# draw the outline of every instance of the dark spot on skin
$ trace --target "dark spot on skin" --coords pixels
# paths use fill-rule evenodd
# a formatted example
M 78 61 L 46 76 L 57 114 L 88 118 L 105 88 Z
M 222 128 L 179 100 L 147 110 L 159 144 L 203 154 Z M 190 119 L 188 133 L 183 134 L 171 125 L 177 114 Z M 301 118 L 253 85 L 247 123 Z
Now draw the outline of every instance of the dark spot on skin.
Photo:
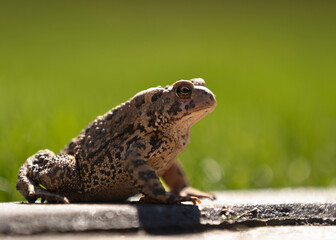
M 107 176 L 110 176 L 111 172 L 108 172 L 104 170 L 100 170 L 100 173 Z
M 113 159 L 111 154 L 110 151 L 107 150 L 105 153 L 106 157 L 107 157 L 109 162 L 111 163 Z
M 132 134 L 134 133 L 134 128 L 133 130 L 134 126 L 133 124 L 131 124 L 127 125 L 127 126 L 123 131 L 121 135 L 127 134 L 126 133 L 131 135 Z
M 120 157 L 120 152 L 119 152 L 115 154 L 115 158 L 118 159 L 120 159 L 121 155 Z
M 158 92 L 154 94 L 153 95 L 151 98 L 151 102 L 153 103 L 154 102 L 160 98 L 162 94 L 161 90 L 160 92 Z
M 142 181 L 147 181 L 151 179 L 156 179 L 158 178 L 156 174 L 153 170 L 150 170 L 146 171 L 140 171 L 138 174 L 138 178 L 144 180 Z
M 138 137 L 139 136 L 136 136 L 134 137 L 128 141 L 127 140 L 127 144 L 126 142 L 128 149 L 130 146 L 130 145 L 136 141 L 137 141 Z
M 81 170 L 82 168 L 83 172 L 88 172 L 89 170 L 88 169 L 88 165 L 87 164 L 83 164 L 82 166 L 81 164 Z
M 189 106 L 187 104 L 185 107 L 185 110 L 188 110 L 189 108 Z
M 144 144 L 140 142 L 136 142 L 134 145 L 135 148 L 142 149 L 140 148 L 145 149 L 146 149 L 146 148 L 145 144 Z
M 138 108 L 144 104 L 145 102 L 145 97 L 144 96 L 140 96 L 136 98 L 135 101 L 135 107 Z
M 155 127 L 156 119 L 154 115 L 153 114 L 150 120 L 149 118 L 148 125 L 146 126 L 151 127 Z
M 143 126 L 140 124 L 138 124 L 136 128 L 136 130 L 140 130 L 140 132 L 145 132 L 146 131 L 144 126 Z
M 158 136 L 163 134 L 159 132 L 152 132 L 155 133 L 151 135 L 150 140 L 150 144 L 156 149 L 160 146 L 158 146 L 160 142 L 160 140 L 162 138 L 158 138 L 160 137 Z
M 189 104 L 189 107 L 190 109 L 195 108 L 195 104 L 193 100 L 191 100 Z
M 152 191 L 155 196 L 161 195 L 165 195 L 166 193 L 166 191 L 165 190 L 161 188 L 156 188 L 158 189 L 155 189 Z
M 144 160 L 142 159 L 138 159 L 133 162 L 134 167 L 143 166 L 141 165 L 145 165 L 148 163 Z
M 172 115 L 176 115 L 179 113 L 177 112 L 182 112 L 182 110 L 180 108 L 181 103 L 180 103 L 176 101 L 175 101 L 167 112 L 168 112 L 168 114 Z
M 214 98 L 211 94 L 210 96 L 210 100 L 213 101 L 214 101 Z
M 149 117 L 154 115 L 155 111 L 152 109 L 151 109 L 147 111 L 146 115 Z
M 96 159 L 94 164 L 97 165 L 103 162 L 104 160 L 104 155 L 100 156 Z

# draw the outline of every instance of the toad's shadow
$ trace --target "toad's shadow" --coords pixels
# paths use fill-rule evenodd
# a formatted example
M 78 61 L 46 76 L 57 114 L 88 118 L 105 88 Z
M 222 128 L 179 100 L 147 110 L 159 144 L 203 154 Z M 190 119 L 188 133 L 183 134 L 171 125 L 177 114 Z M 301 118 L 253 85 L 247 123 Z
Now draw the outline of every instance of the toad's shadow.
M 156 234 L 175 234 L 202 231 L 200 220 L 200 211 L 198 207 L 194 205 L 186 205 L 180 204 L 170 205 L 136 204 L 137 209 L 140 223 L 142 229 L 144 229 L 147 233 Z

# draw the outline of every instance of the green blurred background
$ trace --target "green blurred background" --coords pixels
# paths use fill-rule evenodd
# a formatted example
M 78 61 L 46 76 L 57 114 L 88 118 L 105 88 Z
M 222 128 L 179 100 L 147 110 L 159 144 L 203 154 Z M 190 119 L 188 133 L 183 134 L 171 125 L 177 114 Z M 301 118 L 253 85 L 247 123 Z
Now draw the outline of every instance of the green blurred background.
M 215 111 L 192 128 L 190 144 L 180 159 L 193 186 L 206 190 L 212 190 L 301 186 L 336 186 L 336 99 L 335 95 L 336 85 L 336 6 L 334 1 L 197 1 L 100 1 L 1 1 L 0 8 L 0 201 L 23 200 L 15 188 L 16 177 L 20 165 L 37 150 L 47 148 L 58 152 L 93 119 L 142 90 L 159 85 L 165 86 L 177 80 L 201 77 L 205 79 L 208 87 L 216 94 L 218 103 Z

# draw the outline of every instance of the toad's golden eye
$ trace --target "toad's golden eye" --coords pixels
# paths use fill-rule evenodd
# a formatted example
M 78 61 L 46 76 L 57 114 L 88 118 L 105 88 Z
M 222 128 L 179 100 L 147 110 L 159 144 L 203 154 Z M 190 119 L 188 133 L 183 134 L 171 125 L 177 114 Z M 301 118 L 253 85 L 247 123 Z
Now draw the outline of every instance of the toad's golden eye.
M 191 97 L 192 91 L 191 87 L 188 85 L 183 85 L 179 86 L 176 90 L 176 93 L 178 97 L 183 99 L 187 99 Z

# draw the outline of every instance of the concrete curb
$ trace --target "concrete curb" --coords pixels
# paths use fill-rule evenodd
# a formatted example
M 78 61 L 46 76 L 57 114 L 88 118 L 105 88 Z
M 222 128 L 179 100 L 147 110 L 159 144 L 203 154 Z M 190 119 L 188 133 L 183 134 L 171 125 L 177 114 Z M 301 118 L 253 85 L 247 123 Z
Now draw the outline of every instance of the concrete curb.
M 71 204 L 67 205 L 57 204 L 24 204 L 15 202 L 9 203 L 0 203 L 0 234 L 33 234 L 49 232 L 75 232 L 107 230 L 111 231 L 142 230 L 151 233 L 196 232 L 211 229 L 239 229 L 248 227 L 290 225 L 336 225 L 336 189 L 315 189 L 287 190 L 273 191 L 233 191 L 221 193 L 217 193 L 218 201 L 204 201 L 200 206 L 186 205 L 144 205 L 135 203 L 129 204 Z M 305 194 L 316 197 L 298 203 L 288 201 L 288 196 L 300 195 L 302 200 Z M 272 203 L 268 201 L 257 201 L 258 197 L 266 199 L 271 199 L 272 195 L 278 196 L 283 194 L 283 201 Z M 236 196 L 235 201 L 230 200 L 230 194 Z M 330 199 L 320 203 L 322 196 Z

